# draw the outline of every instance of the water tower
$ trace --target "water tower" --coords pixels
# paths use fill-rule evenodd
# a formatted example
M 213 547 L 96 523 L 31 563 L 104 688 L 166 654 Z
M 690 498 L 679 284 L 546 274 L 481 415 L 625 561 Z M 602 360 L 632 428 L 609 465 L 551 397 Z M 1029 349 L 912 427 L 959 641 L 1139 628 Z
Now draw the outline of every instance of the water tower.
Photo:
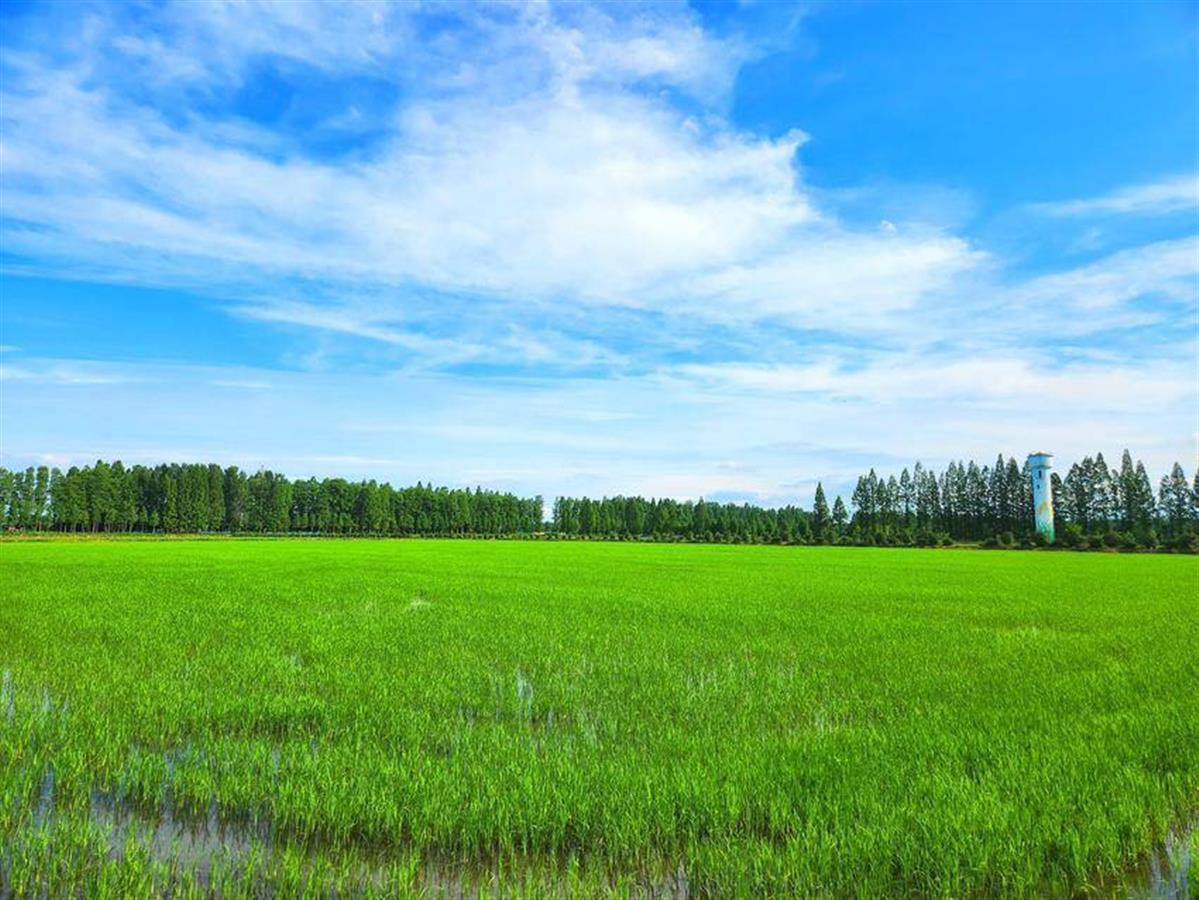
M 1054 539 L 1054 516 L 1051 477 L 1053 455 L 1036 451 L 1028 457 L 1027 463 L 1029 468 L 1032 485 L 1036 530 L 1052 543 Z

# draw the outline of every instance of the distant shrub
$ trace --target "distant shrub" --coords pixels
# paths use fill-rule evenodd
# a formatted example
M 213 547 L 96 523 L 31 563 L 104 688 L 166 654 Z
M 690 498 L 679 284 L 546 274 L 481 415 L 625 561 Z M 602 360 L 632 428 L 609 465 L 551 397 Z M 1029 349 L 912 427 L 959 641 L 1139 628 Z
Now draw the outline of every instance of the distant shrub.
M 1166 544 L 1167 548 L 1175 552 L 1181 552 L 1192 553 L 1199 552 L 1199 540 L 1194 533 L 1185 532 L 1169 540 Z
M 927 547 L 931 547 L 937 545 L 937 537 L 933 532 L 927 529 L 923 529 L 916 534 L 915 542 L 918 546 Z
M 1079 545 L 1086 544 L 1086 539 L 1081 527 L 1075 523 L 1067 523 L 1060 531 L 1058 537 L 1058 541 L 1062 546 L 1072 549 L 1084 549 Z

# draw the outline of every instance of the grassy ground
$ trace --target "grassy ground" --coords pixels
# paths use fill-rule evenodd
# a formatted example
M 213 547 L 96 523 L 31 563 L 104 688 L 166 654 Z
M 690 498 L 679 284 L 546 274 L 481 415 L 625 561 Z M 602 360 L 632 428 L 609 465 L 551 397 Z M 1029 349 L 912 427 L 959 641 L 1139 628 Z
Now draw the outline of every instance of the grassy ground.
M 122 895 L 163 891 L 300 892 L 453 893 L 478 887 L 528 893 L 855 894 L 1072 894 L 1110 884 L 1199 809 L 1199 559 L 1185 557 L 520 542 L 350 541 L 63 542 L 0 543 L 0 893 Z

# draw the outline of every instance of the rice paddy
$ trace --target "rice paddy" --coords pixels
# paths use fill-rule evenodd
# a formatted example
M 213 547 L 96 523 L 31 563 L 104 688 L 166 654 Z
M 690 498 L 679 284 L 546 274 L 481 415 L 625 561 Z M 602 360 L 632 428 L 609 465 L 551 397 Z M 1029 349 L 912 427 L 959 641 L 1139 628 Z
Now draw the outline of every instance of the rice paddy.
M 0 895 L 29 896 L 251 895 L 510 896 L 1000 895 L 1118 893 L 1167 847 L 1175 860 L 1199 851 L 1189 826 L 1199 813 L 1199 558 L 1136 555 L 477 541 L 55 541 L 0 542 Z

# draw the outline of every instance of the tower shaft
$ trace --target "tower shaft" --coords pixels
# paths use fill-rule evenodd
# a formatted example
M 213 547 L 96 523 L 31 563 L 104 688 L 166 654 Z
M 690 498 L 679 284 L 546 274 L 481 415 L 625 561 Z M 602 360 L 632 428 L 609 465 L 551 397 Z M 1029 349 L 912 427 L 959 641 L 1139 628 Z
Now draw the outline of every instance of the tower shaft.
M 1051 454 L 1037 452 L 1029 455 L 1028 462 L 1032 487 L 1036 530 L 1052 543 L 1055 537 L 1053 500 L 1051 476 L 1053 458 Z

